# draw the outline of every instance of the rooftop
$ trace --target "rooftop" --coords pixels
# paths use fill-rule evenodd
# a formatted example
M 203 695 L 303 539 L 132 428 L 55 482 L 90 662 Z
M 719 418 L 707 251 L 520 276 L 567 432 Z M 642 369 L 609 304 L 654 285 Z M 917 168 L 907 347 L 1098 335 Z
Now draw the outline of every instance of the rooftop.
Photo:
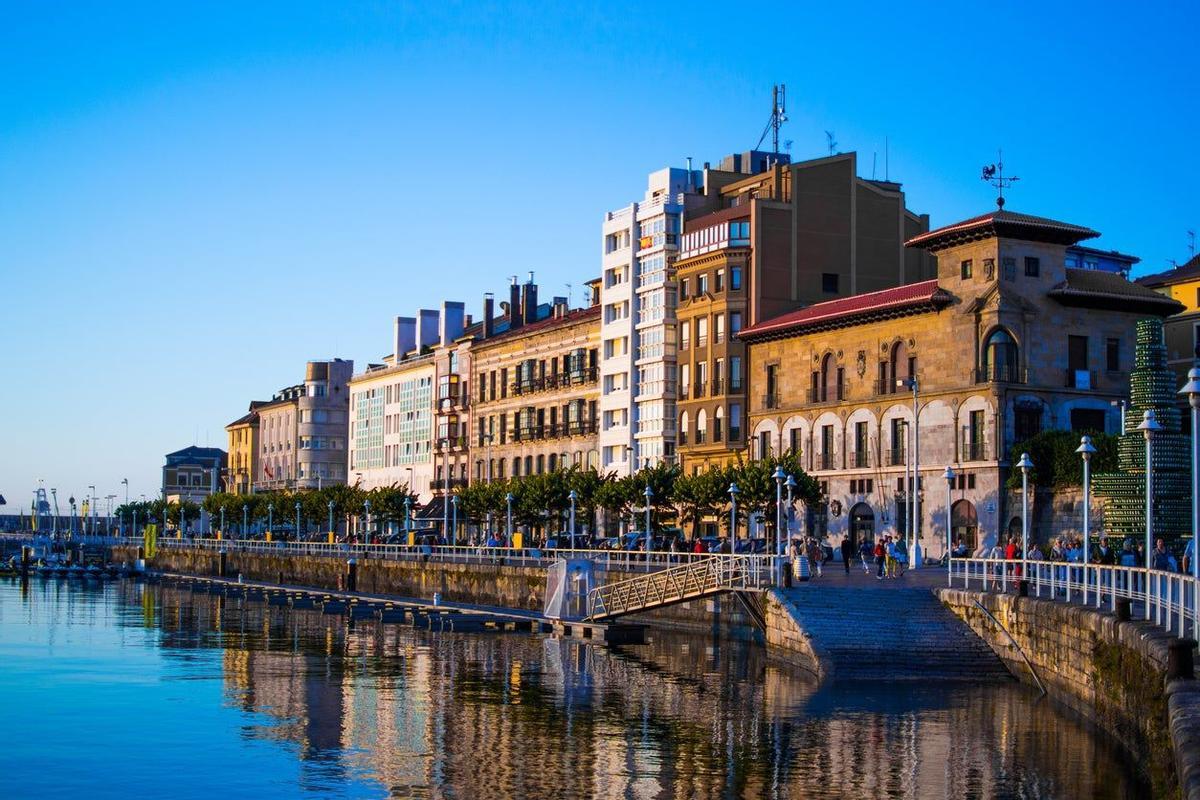
M 559 317 L 551 316 L 532 323 L 525 324 L 503 331 L 477 343 L 476 347 L 485 347 L 495 342 L 506 341 L 513 338 L 540 333 L 557 328 L 586 321 L 590 318 L 599 318 L 602 306 L 594 305 L 586 308 L 571 310 L 564 315 Z
M 1083 240 L 1098 237 L 1099 233 L 1091 229 L 1042 217 L 1001 210 L 992 212 L 924 233 L 912 238 L 905 243 L 907 247 L 918 247 L 933 252 L 966 242 L 995 237 L 1001 237 L 1068 245 L 1073 245 Z
M 1184 310 L 1184 305 L 1137 282 L 1130 282 L 1120 274 L 1098 270 L 1066 268 L 1067 279 L 1053 287 L 1047 294 L 1065 305 L 1069 305 L 1139 312 L 1168 316 Z
M 798 334 L 810 330 L 844 326 L 875 318 L 894 316 L 928 310 L 938 310 L 953 301 L 951 295 L 939 287 L 935 279 L 818 303 L 759 323 L 741 331 L 740 336 L 743 340 L 754 340 L 774 334 Z
M 1135 282 L 1143 287 L 1156 288 L 1182 282 L 1200 279 L 1200 255 L 1196 255 L 1187 262 L 1170 270 L 1138 278 Z

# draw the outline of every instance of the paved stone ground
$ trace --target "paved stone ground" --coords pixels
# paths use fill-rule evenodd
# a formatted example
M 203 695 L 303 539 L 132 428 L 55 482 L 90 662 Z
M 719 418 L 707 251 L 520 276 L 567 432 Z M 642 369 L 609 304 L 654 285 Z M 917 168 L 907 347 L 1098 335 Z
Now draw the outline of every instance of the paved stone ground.
M 846 576 L 840 563 L 834 570 L 826 569 L 822 577 L 796 584 L 784 592 L 797 623 L 810 635 L 828 661 L 832 678 L 837 681 L 882 680 L 926 680 L 991 681 L 1012 679 L 1002 663 L 988 645 L 938 600 L 931 590 L 946 585 L 946 570 L 928 567 L 894 579 L 877 580 L 873 573 L 867 576 L 859 565 Z

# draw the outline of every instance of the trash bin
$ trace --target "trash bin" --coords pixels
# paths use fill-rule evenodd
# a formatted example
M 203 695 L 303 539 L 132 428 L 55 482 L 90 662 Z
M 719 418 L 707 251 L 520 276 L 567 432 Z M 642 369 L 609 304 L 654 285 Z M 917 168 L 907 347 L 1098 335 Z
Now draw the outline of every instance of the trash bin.
M 798 556 L 794 561 L 794 567 L 797 579 L 801 581 L 808 581 L 811 576 L 811 568 L 807 556 Z

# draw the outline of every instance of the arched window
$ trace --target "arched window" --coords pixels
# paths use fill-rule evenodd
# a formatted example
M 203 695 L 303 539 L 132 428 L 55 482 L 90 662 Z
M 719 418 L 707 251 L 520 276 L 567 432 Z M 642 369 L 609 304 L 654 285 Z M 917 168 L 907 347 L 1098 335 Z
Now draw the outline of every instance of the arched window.
M 512 460 L 512 477 L 519 477 L 521 473 L 521 459 L 518 457 L 514 457 Z
M 702 409 L 697 412 L 696 425 L 696 435 L 695 439 L 697 444 L 701 444 L 705 443 L 707 434 L 707 415 L 705 410 Z
M 1019 356 L 1017 344 L 1011 335 L 1005 329 L 997 329 L 991 333 L 985 342 L 982 363 L 983 378 L 987 381 L 1018 381 L 1019 367 Z
M 684 445 L 688 444 L 689 422 L 688 412 L 685 411 L 680 414 L 679 433 L 679 444 Z
M 552 453 L 548 456 L 548 467 L 551 472 L 555 471 L 557 464 L 557 458 L 556 454 Z
M 895 392 L 899 390 L 898 382 L 906 377 L 910 377 L 910 362 L 906 345 L 903 341 L 898 341 L 893 345 L 889 358 L 889 392 Z
M 820 391 L 819 402 L 826 402 L 829 398 L 829 387 L 833 378 L 833 355 L 830 353 L 824 356 L 821 362 L 820 381 Z
M 722 406 L 718 406 L 714 414 L 713 437 L 713 442 L 718 442 L 722 441 L 723 435 L 724 409 Z

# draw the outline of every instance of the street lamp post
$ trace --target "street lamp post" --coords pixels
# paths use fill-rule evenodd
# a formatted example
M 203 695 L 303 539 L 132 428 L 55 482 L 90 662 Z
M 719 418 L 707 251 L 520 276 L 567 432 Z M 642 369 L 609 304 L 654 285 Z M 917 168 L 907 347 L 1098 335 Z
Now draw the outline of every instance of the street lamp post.
M 1156 418 L 1153 410 L 1148 409 L 1144 411 L 1142 422 L 1136 428 L 1144 434 L 1146 446 L 1145 453 L 1145 564 L 1146 573 L 1145 594 L 1145 614 L 1147 620 L 1151 619 L 1150 598 L 1150 573 L 1153 561 L 1153 445 L 1153 436 L 1162 429 Z
M 570 549 L 574 550 L 574 546 L 576 531 L 576 507 L 578 496 L 576 490 L 572 489 L 569 493 L 570 508 L 569 525 Z
M 243 507 L 243 521 L 242 534 L 243 538 L 248 538 L 248 505 L 244 504 Z
M 129 489 L 128 491 L 129 482 L 127 478 L 123 478 L 121 482 L 125 488 L 125 504 L 128 505 L 129 499 Z
M 1030 469 L 1034 466 L 1027 452 L 1021 454 L 1017 467 L 1021 470 L 1022 476 L 1022 558 L 1023 562 L 1027 559 L 1029 530 L 1029 519 L 1028 477 Z M 1025 574 L 1024 568 L 1021 574 Z
M 132 511 L 132 528 L 131 526 L 132 535 L 136 536 L 137 532 L 137 510 L 135 507 Z
M 1110 401 L 1110 405 L 1114 407 L 1119 407 L 1120 413 L 1120 431 L 1121 435 L 1126 435 L 1126 413 L 1127 401 L 1123 399 Z
M 951 563 L 952 543 L 952 495 L 953 483 L 956 476 L 951 466 L 947 465 L 943 474 L 947 486 L 946 523 L 946 544 L 947 578 L 948 586 L 952 585 L 952 567 Z
M 779 564 L 779 552 L 782 541 L 782 519 L 783 515 L 782 492 L 786 476 L 781 465 L 777 465 L 773 474 L 776 484 L 776 521 L 775 540 L 772 546 L 772 577 L 778 583 L 782 583 Z
M 649 572 L 652 546 L 651 533 L 651 513 L 653 492 L 648 482 L 643 493 L 646 501 L 645 516 L 645 525 L 646 529 L 645 533 L 646 549 L 646 568 Z
M 459 498 L 457 494 L 451 497 L 452 515 L 451 530 L 452 532 L 451 545 L 457 545 L 457 526 Z
M 913 375 L 908 378 L 897 381 L 898 385 L 911 390 L 913 399 L 913 422 L 911 435 L 912 445 L 912 474 L 911 481 L 912 491 L 908 511 L 910 522 L 908 526 L 910 539 L 906 536 L 906 546 L 913 568 L 919 567 L 916 560 L 914 551 L 917 539 L 917 530 L 919 518 L 919 402 L 919 384 L 917 376 Z
M 370 500 L 367 498 L 364 502 L 365 522 L 364 543 L 370 543 L 371 523 L 370 509 L 371 507 Z
M 220 532 L 223 539 L 226 535 L 225 516 L 225 509 L 223 505 L 220 509 Z
M 449 460 L 450 438 L 445 438 L 441 440 L 443 447 L 443 487 L 443 535 L 452 543 L 452 538 L 449 534 L 448 528 L 449 524 L 450 488 L 450 473 Z
M 273 503 L 268 503 L 268 523 L 267 534 L 269 537 L 272 533 L 273 523 Z
M 406 494 L 404 502 L 405 510 L 405 523 L 406 545 L 408 542 L 408 538 L 411 533 L 411 508 L 412 502 L 410 494 Z
M 295 530 L 295 536 L 297 541 L 301 541 L 301 522 L 300 517 L 301 505 L 300 501 L 296 501 L 295 504 L 296 519 Z
M 327 504 L 328 512 L 328 532 L 332 535 L 334 532 L 334 523 L 333 519 L 334 505 L 334 500 L 329 500 Z
M 789 475 L 785 484 L 787 491 L 787 502 L 785 520 L 789 540 L 790 538 L 790 529 L 792 520 L 794 513 L 793 497 L 794 491 L 797 486 L 794 476 Z
M 1075 452 L 1081 455 L 1082 460 L 1084 497 L 1083 502 L 1083 518 L 1082 522 L 1083 532 L 1083 603 L 1087 604 L 1089 591 L 1088 568 L 1090 561 L 1090 461 L 1091 457 L 1097 450 L 1092 443 L 1091 437 L 1084 435 L 1081 439 L 1080 445 Z
M 505 496 L 507 511 L 507 547 L 513 547 L 513 526 L 512 505 L 514 498 L 513 493 L 509 492 Z
M 89 496 L 88 494 L 89 510 L 88 519 L 84 520 L 87 524 L 87 534 L 95 534 L 95 485 L 89 485 Z M 164 534 L 166 526 L 164 517 Z
M 1193 578 L 1200 581 L 1200 537 L 1200 368 L 1192 368 L 1188 374 L 1188 381 L 1178 393 L 1188 398 L 1191 411 L 1192 469 L 1192 553 L 1190 567 Z M 1193 585 L 1193 612 L 1195 616 L 1197 607 L 1196 586 Z
M 737 529 L 737 498 L 739 490 L 735 483 L 730 483 L 728 490 L 731 501 L 729 536 L 730 544 L 730 554 L 733 555 L 736 549 Z

